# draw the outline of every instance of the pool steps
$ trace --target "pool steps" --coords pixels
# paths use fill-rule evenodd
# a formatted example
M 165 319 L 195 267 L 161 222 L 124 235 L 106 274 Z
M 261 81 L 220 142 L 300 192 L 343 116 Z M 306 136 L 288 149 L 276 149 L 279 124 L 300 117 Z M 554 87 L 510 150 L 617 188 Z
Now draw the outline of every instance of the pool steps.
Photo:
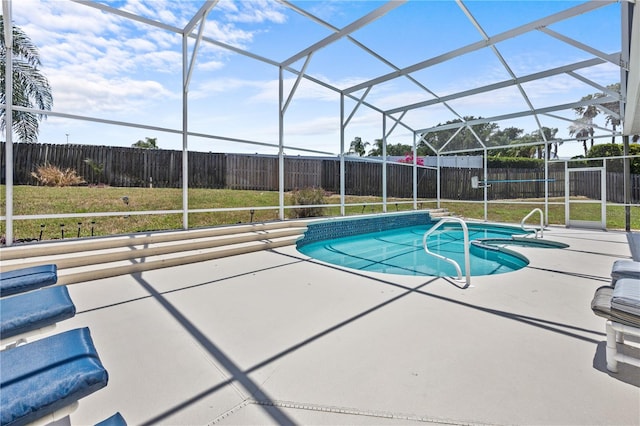
M 430 209 L 428 210 L 431 217 L 431 218 L 435 220 L 435 219 L 439 218 L 452 216 L 451 212 L 447 209 L 443 208 L 439 208 L 435 209 Z
M 314 220 L 294 220 L 236 225 L 175 231 L 144 232 L 117 236 L 79 239 L 68 239 L 0 248 L 0 272 L 31 266 L 55 263 L 58 267 L 58 284 L 70 284 L 127 274 L 197 262 L 285 246 L 294 245 L 307 229 L 307 224 Z M 428 210 L 432 217 L 448 214 L 445 209 Z
M 306 221 L 284 221 L 280 222 L 261 223 L 179 231 L 134 234 L 111 237 L 101 237 L 93 239 L 75 239 L 20 246 L 5 247 L 0 252 L 2 259 L 0 270 L 5 271 L 23 267 L 54 263 L 58 265 L 58 284 L 69 284 L 197 262 L 295 244 L 296 240 L 301 237 L 306 229 Z

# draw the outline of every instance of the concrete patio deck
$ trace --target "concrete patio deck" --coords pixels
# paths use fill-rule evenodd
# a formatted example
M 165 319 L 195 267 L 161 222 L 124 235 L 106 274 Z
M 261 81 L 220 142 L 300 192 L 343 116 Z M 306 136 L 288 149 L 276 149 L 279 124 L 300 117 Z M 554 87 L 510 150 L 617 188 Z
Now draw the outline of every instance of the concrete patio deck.
M 59 331 L 88 325 L 110 378 L 108 386 L 81 401 L 79 409 L 70 416 L 72 424 L 93 424 L 119 410 L 130 425 L 145 424 L 190 425 L 219 424 L 363 424 L 395 425 L 420 423 L 473 424 L 640 425 L 640 369 L 621 363 L 619 374 L 608 373 L 605 366 L 605 320 L 592 314 L 590 305 L 595 289 L 608 283 L 613 260 L 630 256 L 625 233 L 549 228 L 544 238 L 569 244 L 567 249 L 515 248 L 531 260 L 527 268 L 508 274 L 472 278 L 472 288 L 460 289 L 446 279 L 365 273 L 323 264 L 298 253 L 293 246 L 68 286 L 78 310 L 76 317 L 57 325 Z

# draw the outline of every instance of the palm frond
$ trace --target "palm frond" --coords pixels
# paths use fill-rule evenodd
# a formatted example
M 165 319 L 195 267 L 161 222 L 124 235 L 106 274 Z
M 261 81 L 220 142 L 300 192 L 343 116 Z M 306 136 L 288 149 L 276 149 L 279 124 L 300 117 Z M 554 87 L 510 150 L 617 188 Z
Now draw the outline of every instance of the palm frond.
M 51 87 L 48 81 L 38 68 L 41 64 L 38 51 L 36 47 L 25 33 L 19 27 L 13 26 L 12 85 L 13 94 L 11 102 L 16 106 L 46 111 L 51 110 L 53 103 Z M 46 114 L 21 111 L 13 111 L 12 118 L 12 128 L 21 142 L 37 142 L 39 130 L 39 121 L 46 118 Z M 6 91 L 6 49 L 4 45 L 4 21 L 0 14 L 0 103 L 7 104 Z M 3 108 L 0 112 L 0 130 L 6 129 L 6 112 Z
M 41 65 L 39 53 L 37 48 L 22 29 L 14 25 L 12 33 L 13 41 L 13 54 L 17 57 L 21 58 L 34 67 L 40 66 Z M 6 47 L 5 49 L 4 30 L 4 20 L 1 14 L 0 16 L 0 54 L 5 55 Z

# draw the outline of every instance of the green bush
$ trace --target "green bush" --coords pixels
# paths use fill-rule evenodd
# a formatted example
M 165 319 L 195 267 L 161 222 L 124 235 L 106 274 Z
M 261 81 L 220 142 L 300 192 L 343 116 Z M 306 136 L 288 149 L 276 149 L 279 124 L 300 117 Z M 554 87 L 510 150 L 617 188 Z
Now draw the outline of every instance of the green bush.
M 101 181 L 105 166 L 103 163 L 98 163 L 94 161 L 94 160 L 90 158 L 86 158 L 84 161 L 85 165 L 86 164 L 92 169 L 94 177 L 95 178 L 100 182 Z
M 630 172 L 632 174 L 640 174 L 640 158 L 633 158 L 635 159 L 631 159 L 631 163 Z M 640 143 L 633 143 L 629 145 L 629 154 L 632 155 L 640 155 Z
M 609 143 L 609 144 L 594 145 L 588 152 L 588 157 L 594 158 L 595 157 L 606 157 L 619 156 L 623 155 L 623 145 Z
M 487 159 L 487 166 L 490 168 L 499 168 L 522 169 L 529 169 L 544 168 L 544 160 L 540 159 L 520 157 L 503 157 L 489 156 Z
M 589 150 L 588 157 L 591 158 L 612 157 L 623 156 L 623 144 L 614 144 L 610 143 L 606 144 L 595 145 Z M 614 172 L 623 172 L 623 161 L 619 159 L 617 160 L 607 160 L 607 171 Z M 640 174 L 640 158 L 635 158 L 630 160 L 630 174 Z M 640 155 L 640 144 L 636 143 L 629 143 L 629 155 Z M 602 165 L 599 162 L 595 163 L 589 162 L 589 165 L 594 166 Z
M 292 205 L 308 206 L 316 206 L 325 204 L 324 197 L 326 192 L 321 188 L 313 188 L 309 187 L 293 191 L 291 195 Z M 325 208 L 321 207 L 303 207 L 291 209 L 291 216 L 298 218 L 316 217 L 324 215 Z

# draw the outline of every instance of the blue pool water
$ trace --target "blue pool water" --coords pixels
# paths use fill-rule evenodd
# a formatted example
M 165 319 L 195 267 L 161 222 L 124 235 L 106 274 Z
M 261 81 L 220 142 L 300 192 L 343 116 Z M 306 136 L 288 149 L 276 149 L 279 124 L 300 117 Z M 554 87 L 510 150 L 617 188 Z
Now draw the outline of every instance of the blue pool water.
M 422 243 L 423 235 L 433 224 L 400 228 L 384 231 L 319 241 L 301 245 L 298 249 L 301 253 L 325 262 L 358 270 L 408 275 L 441 276 L 458 276 L 455 267 L 449 263 L 427 254 L 424 250 Z M 528 260 L 523 256 L 508 249 L 471 244 L 470 268 L 472 276 L 507 273 L 523 268 L 528 264 Z M 429 250 L 454 260 L 458 262 L 464 275 L 464 237 L 460 224 L 444 224 L 428 238 Z M 522 229 L 497 225 L 470 223 L 468 227 L 470 240 L 483 239 L 509 239 L 514 235 L 521 235 L 525 233 Z

